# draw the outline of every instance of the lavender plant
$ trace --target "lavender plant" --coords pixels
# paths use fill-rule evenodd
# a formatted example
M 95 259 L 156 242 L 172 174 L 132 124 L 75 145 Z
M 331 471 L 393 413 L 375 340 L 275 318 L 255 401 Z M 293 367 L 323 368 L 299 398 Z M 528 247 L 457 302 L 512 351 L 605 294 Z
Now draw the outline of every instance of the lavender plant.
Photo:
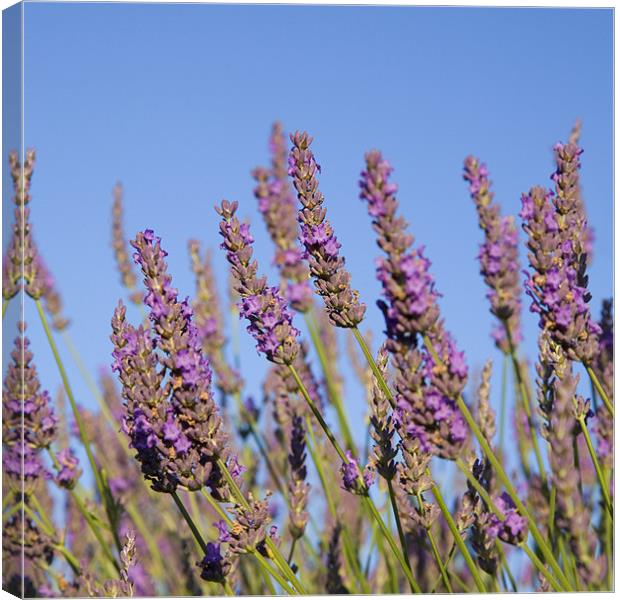
M 147 226 L 126 240 L 121 186 L 115 186 L 112 208 L 112 246 L 122 285 L 133 305 L 110 307 L 113 364 L 91 378 L 68 334 L 71 323 L 51 271 L 34 239 L 31 189 L 35 153 L 10 154 L 13 223 L 3 264 L 3 316 L 9 302 L 34 304 L 49 349 L 37 349 L 36 361 L 53 359 L 62 382 L 55 400 L 42 388 L 24 322 L 17 325 L 3 384 L 3 588 L 17 595 L 45 597 L 201 595 L 265 595 L 494 592 L 503 591 L 609 591 L 613 589 L 614 421 L 613 300 L 604 300 L 598 322 L 593 315 L 587 273 L 594 245 L 580 182 L 579 129 L 566 144 L 556 144 L 552 191 L 535 185 L 522 198 L 521 222 L 525 237 L 526 281 L 522 282 L 517 217 L 504 214 L 494 198 L 486 165 L 469 155 L 463 171 L 484 237 L 477 259 L 495 324 L 490 336 L 505 363 L 514 365 L 514 395 L 504 379 L 502 409 L 496 418 L 492 361 L 485 362 L 472 394 L 468 388 L 469 366 L 441 314 L 438 287 L 417 225 L 415 203 L 399 205 L 392 167 L 378 150 L 367 152 L 359 184 L 380 252 L 375 264 L 385 331 L 360 334 L 367 307 L 351 282 L 342 248 L 327 217 L 329 202 L 319 189 L 320 170 L 307 132 L 292 134 L 290 152 L 282 125 L 275 123 L 269 141 L 269 166 L 253 170 L 254 195 L 271 241 L 277 285 L 261 274 L 250 226 L 238 218 L 240 203 L 223 200 L 217 207 L 220 243 L 228 268 L 231 304 L 219 304 L 215 228 L 206 218 L 202 241 L 187 242 L 195 292 L 185 299 L 174 286 L 162 240 Z M 266 369 L 256 396 L 236 332 L 236 320 L 242 319 Z M 538 355 L 531 370 L 525 356 L 523 290 L 539 322 Z M 56 338 L 61 337 L 98 406 L 76 396 Z M 337 331 L 350 334 L 349 362 L 339 352 Z M 363 428 L 353 426 L 352 411 L 366 414 Z M 133 310 L 143 313 L 140 324 L 131 324 Z

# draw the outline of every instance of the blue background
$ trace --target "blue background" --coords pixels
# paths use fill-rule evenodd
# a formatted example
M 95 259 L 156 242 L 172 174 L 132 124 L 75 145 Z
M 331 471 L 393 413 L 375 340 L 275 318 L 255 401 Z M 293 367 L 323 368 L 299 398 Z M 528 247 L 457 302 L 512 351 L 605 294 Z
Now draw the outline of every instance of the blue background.
M 37 148 L 38 158 L 33 183 L 32 219 L 35 237 L 63 296 L 71 334 L 92 374 L 110 363 L 109 321 L 118 299 L 124 296 L 110 246 L 111 189 L 118 179 L 125 185 L 126 233 L 149 227 L 162 237 L 175 283 L 182 295 L 193 294 L 194 286 L 185 244 L 191 236 L 216 249 L 218 220 L 212 206 L 223 198 L 240 200 L 240 214 L 250 216 L 260 265 L 276 281 L 271 265 L 272 249 L 252 194 L 251 168 L 268 162 L 267 140 L 272 121 L 280 118 L 287 130 L 306 129 L 316 138 L 313 147 L 322 169 L 321 188 L 354 284 L 369 307 L 362 329 L 372 328 L 377 349 L 383 320 L 375 304 L 380 292 L 372 261 L 378 254 L 366 208 L 358 198 L 358 177 L 366 150 L 379 147 L 394 166 L 401 207 L 419 244 L 425 244 L 442 297 L 441 307 L 448 326 L 467 355 L 471 375 L 490 357 L 495 361 L 493 396 L 497 403 L 501 357 L 489 336 L 492 322 L 476 257 L 481 237 L 474 208 L 461 174 L 464 157 L 472 152 L 487 162 L 504 213 L 518 213 L 521 194 L 535 184 L 551 185 L 552 145 L 567 138 L 576 117 L 583 118 L 582 180 L 587 208 L 596 238 L 590 281 L 593 311 L 598 315 L 602 298 L 612 295 L 612 10 L 83 4 L 25 4 L 25 144 Z M 26 318 L 43 384 L 54 393 L 60 381 L 30 300 L 26 302 Z M 267 363 L 255 353 L 250 336 L 240 331 L 244 373 L 249 391 L 258 394 Z M 366 410 L 362 390 L 347 373 L 347 409 L 357 424 Z M 93 400 L 62 344 L 61 348 L 79 401 L 94 408 Z M 524 299 L 525 348 L 535 361 L 536 321 Z M 226 265 L 222 251 L 214 250 L 224 300 Z

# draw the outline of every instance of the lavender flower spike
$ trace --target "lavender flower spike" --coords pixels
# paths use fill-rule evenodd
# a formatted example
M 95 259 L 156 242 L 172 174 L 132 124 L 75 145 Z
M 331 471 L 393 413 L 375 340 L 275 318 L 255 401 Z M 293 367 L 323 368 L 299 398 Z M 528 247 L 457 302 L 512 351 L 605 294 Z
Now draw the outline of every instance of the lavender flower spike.
M 528 235 L 529 262 L 532 272 L 526 282 L 526 292 L 532 299 L 530 310 L 540 315 L 539 324 L 542 329 L 548 331 L 555 342 L 559 344 L 571 359 L 588 362 L 595 356 L 598 348 L 597 337 L 600 331 L 598 324 L 591 319 L 588 304 L 590 296 L 586 288 L 587 280 L 584 276 L 585 254 L 577 256 L 575 250 L 581 243 L 566 225 L 569 213 L 554 211 L 554 204 L 563 205 L 563 200 L 557 200 L 552 193 L 535 186 L 528 194 L 522 196 L 522 210 L 523 228 Z
M 130 249 L 124 232 L 123 223 L 123 187 L 121 183 L 117 182 L 113 189 L 112 224 L 112 241 L 111 243 L 114 253 L 118 270 L 120 274 L 122 283 L 130 293 L 130 300 L 134 303 L 139 305 L 142 301 L 142 294 L 136 290 L 136 286 L 137 280 L 133 265 L 130 259 Z
M 287 175 L 287 152 L 285 138 L 281 124 L 276 122 L 273 126 L 270 141 L 272 164 L 270 169 L 258 167 L 251 173 L 257 184 L 254 191 L 259 210 L 262 214 L 270 236 L 276 247 L 276 251 L 274 261 L 283 279 L 288 281 L 287 296 L 292 307 L 301 312 L 307 312 L 312 304 L 312 290 L 309 284 L 309 271 L 297 242 L 298 228 L 295 199 L 292 194 Z
M 434 281 L 429 272 L 430 261 L 423 255 L 422 248 L 413 248 L 413 237 L 408 233 L 406 219 L 397 215 L 398 203 L 395 196 L 397 186 L 388 180 L 393 169 L 377 150 L 366 153 L 366 170 L 361 173 L 360 198 L 366 201 L 377 237 L 377 243 L 386 255 L 377 261 L 377 277 L 382 282 L 384 300 L 378 303 L 385 317 L 387 338 L 386 347 L 391 355 L 396 371 L 397 424 L 403 438 L 417 439 L 423 452 L 431 452 L 448 459 L 454 459 L 459 455 L 467 436 L 465 423 L 453 399 L 462 392 L 467 378 L 467 370 L 463 353 L 458 351 L 454 342 L 440 318 Z M 424 335 L 428 337 L 442 364 L 437 364 L 428 349 L 418 345 L 419 338 Z
M 307 133 L 298 132 L 290 136 L 293 144 L 289 157 L 289 171 L 302 206 L 298 214 L 298 220 L 301 226 L 299 238 L 305 249 L 317 292 L 322 296 L 330 320 L 336 327 L 355 328 L 363 319 L 366 308 L 365 304 L 359 302 L 359 293 L 351 288 L 350 283 L 351 276 L 345 268 L 345 259 L 339 253 L 340 245 L 329 222 L 325 220 L 327 210 L 323 207 L 324 195 L 319 191 L 317 173 L 319 169 L 310 147 L 312 139 Z
M 114 352 L 113 369 L 119 373 L 126 405 L 124 427 L 137 451 L 145 477 L 151 481 L 156 491 L 171 492 L 180 484 L 190 490 L 197 490 L 208 484 L 215 497 L 221 497 L 221 474 L 216 464 L 219 459 L 228 460 L 227 440 L 211 390 L 211 373 L 208 363 L 202 354 L 188 301 L 177 300 L 177 290 L 172 287 L 160 241 L 149 229 L 138 234 L 132 244 L 137 251 L 134 257 L 142 270 L 147 291 L 145 302 L 150 308 L 151 329 L 146 330 L 141 325 L 137 330 L 125 321 L 125 307 L 120 302 L 112 321 Z
M 248 224 L 241 224 L 235 214 L 238 206 L 237 202 L 230 202 L 223 200 L 220 207 L 216 207 L 216 211 L 222 218 L 220 225 L 220 233 L 224 239 L 221 247 L 226 250 L 228 259 L 236 279 L 236 290 L 240 297 L 238 305 L 241 317 L 245 317 L 249 322 L 248 330 L 257 342 L 257 349 L 271 362 L 288 365 L 292 364 L 299 351 L 299 344 L 297 338 L 300 332 L 292 325 L 292 317 L 288 310 L 286 301 L 277 287 L 268 287 L 266 277 L 257 277 L 258 263 L 252 259 L 252 245 L 253 241 Z
M 493 195 L 486 165 L 473 156 L 465 158 L 463 178 L 470 183 L 469 190 L 477 209 L 480 228 L 484 231 L 485 241 L 481 246 L 479 256 L 481 273 L 489 289 L 487 296 L 491 304 L 491 311 L 502 323 L 492 332 L 497 346 L 505 355 L 511 351 L 503 324 L 505 323 L 510 330 L 513 344 L 517 345 L 521 340 L 520 326 L 521 290 L 519 279 L 518 234 L 513 217 L 501 217 L 499 205 L 493 202 Z
M 295 414 L 292 418 L 290 441 L 290 452 L 288 456 L 290 471 L 289 491 L 290 495 L 290 513 L 289 530 L 293 538 L 297 539 L 303 536 L 309 516 L 306 510 L 310 486 L 306 481 L 307 474 L 306 463 L 306 454 L 305 431 L 303 419 L 300 415 Z

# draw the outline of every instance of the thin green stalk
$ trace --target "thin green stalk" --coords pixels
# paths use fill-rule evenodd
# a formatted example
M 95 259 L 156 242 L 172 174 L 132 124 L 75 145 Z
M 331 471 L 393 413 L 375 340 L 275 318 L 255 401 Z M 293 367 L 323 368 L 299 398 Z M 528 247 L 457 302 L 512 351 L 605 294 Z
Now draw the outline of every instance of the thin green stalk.
M 585 438 L 589 453 L 595 469 L 603 497 L 604 503 L 609 514 L 613 521 L 613 508 L 609 491 L 607 488 L 606 482 L 595 450 L 585 422 L 585 418 L 583 415 L 578 417 L 578 421 Z
M 605 537 L 604 542 L 607 561 L 607 570 L 606 577 L 608 590 L 611 591 L 613 582 L 613 526 L 611 517 L 606 511 L 604 514 L 604 535 Z
M 38 513 L 42 520 L 46 526 L 50 531 L 54 531 L 55 527 L 48 517 L 43 507 L 40 503 L 35 495 L 31 494 L 29 498 L 34 508 Z
M 449 527 L 455 542 L 464 558 L 467 565 L 471 573 L 478 591 L 482 593 L 487 592 L 481 578 L 478 570 L 466 546 L 463 541 L 454 521 L 437 486 L 434 484 L 432 488 L 432 492 Z
M 434 558 L 440 571 L 441 576 L 449 593 L 453 593 L 449 578 L 445 569 L 435 540 L 430 527 L 425 527 Z M 418 490 L 417 497 L 420 510 L 424 517 L 424 502 L 421 494 Z
M 260 552 L 255 552 L 254 555 L 260 564 L 262 568 L 270 574 L 280 585 L 287 593 L 289 595 L 296 595 L 295 590 L 291 588 L 287 581 L 276 571 L 271 566 L 267 561 L 261 554 Z
M 199 545 L 203 553 L 207 554 L 208 550 L 207 545 L 201 535 L 192 518 L 185 507 L 183 503 L 179 497 L 176 491 L 172 491 L 171 495 L 183 517 L 188 525 L 195 539 Z
M 508 355 L 504 354 L 502 364 L 501 387 L 500 421 L 499 426 L 499 459 L 502 465 L 505 451 L 505 425 L 506 415 L 507 393 L 507 381 Z
M 18 509 L 23 508 L 24 512 L 41 527 L 42 530 L 52 539 L 56 537 L 55 529 L 48 518 L 38 501 L 36 500 L 37 514 L 26 504 L 22 502 L 16 505 Z M 52 547 L 63 555 L 70 567 L 78 577 L 81 573 L 81 568 L 78 560 L 61 542 L 56 543 L 52 543 Z M 30 496 L 31 501 L 35 496 Z
M 106 512 L 115 543 L 119 552 L 122 548 L 115 525 L 112 514 L 113 508 L 113 501 L 109 488 L 104 485 L 104 482 L 97 467 L 87 434 L 72 391 L 68 379 L 65 369 L 49 326 L 41 301 L 38 298 L 35 303 L 45 334 L 51 349 L 60 374 L 63 385 L 69 399 L 71 407 L 78 429 L 80 438 L 85 449 L 95 480 L 100 496 L 106 508 Z
M 234 596 L 236 595 L 232 589 L 228 581 L 226 579 L 222 585 L 227 596 Z
M 79 496 L 73 488 L 69 492 L 75 502 L 78 509 L 87 523 L 101 547 L 104 554 L 115 568 L 118 573 L 120 573 L 120 567 L 113 555 L 108 545 L 103 538 L 100 531 L 91 514 L 87 509 Z M 51 448 L 48 448 L 48 453 L 55 467 L 60 469 L 60 465 L 58 460 Z
M 335 523 L 339 520 L 335 504 L 318 449 L 317 443 L 309 416 L 306 416 L 306 428 L 311 442 L 307 446 L 321 482 L 329 512 Z M 363 593 L 371 594 L 370 589 L 367 582 L 367 578 L 362 575 L 352 544 L 348 531 L 348 527 L 342 523 L 342 536 L 346 563 L 353 575 L 353 579 L 358 581 L 362 587 Z
M 382 519 L 376 507 L 368 495 L 363 495 L 362 498 L 378 524 L 382 532 L 384 537 L 398 561 L 408 581 L 412 591 L 412 593 L 421 593 L 419 586 L 415 580 L 411 571 L 401 552 L 399 550 L 390 533 Z
M 345 415 L 341 397 L 337 391 L 332 376 L 332 372 L 325 351 L 324 345 L 317 330 L 316 324 L 309 314 L 304 315 L 311 338 L 319 359 L 327 386 L 328 394 L 336 410 L 340 429 L 348 449 L 355 452 L 355 446 L 351 432 Z
M 348 460 L 344 452 L 314 403 L 310 397 L 299 375 L 293 366 L 289 364 L 289 369 L 293 375 L 298 387 L 311 410 L 319 422 L 325 434 L 340 457 L 343 463 L 347 463 Z M 369 508 L 374 518 L 380 520 L 379 525 L 384 535 L 387 535 L 386 539 L 392 551 L 401 565 L 413 591 L 419 592 L 419 588 L 400 551 L 399 551 L 382 519 L 370 497 L 367 494 L 362 496 L 366 504 Z M 358 468 L 358 478 L 364 486 L 362 475 L 359 472 L 359 465 Z
M 561 585 L 557 582 L 553 576 L 545 566 L 527 544 L 528 543 L 522 543 L 521 546 L 530 559 L 536 566 L 536 567 L 544 576 L 548 582 L 553 588 L 557 592 L 568 591 L 572 590 L 563 590 Z
M 21 504 L 22 503 L 18 503 L 14 505 L 8 510 L 2 514 L 2 519 L 3 523 L 4 523 L 17 512 L 22 509 Z
M 516 593 L 517 591 L 517 584 L 510 569 L 506 556 L 501 543 L 499 540 L 496 540 L 496 548 L 500 558 L 501 563 L 504 571 L 508 577 L 512 588 L 512 591 Z
M 446 559 L 443 563 L 444 571 L 448 572 L 447 570 L 456 552 L 457 547 L 455 542 L 453 543 Z M 431 594 L 434 594 L 439 584 L 444 577 L 440 574 L 437 578 L 431 589 Z M 450 574 L 447 575 L 450 576 Z
M 550 494 L 549 507 L 548 527 L 549 533 L 549 539 L 551 547 L 553 548 L 555 544 L 555 537 L 554 533 L 555 529 L 555 519 L 556 503 L 557 489 L 555 485 L 552 485 Z
M 2 319 L 4 319 L 9 302 L 10 301 L 5 299 L 3 300 L 2 311 Z
M 503 321 L 504 326 L 507 336 L 513 368 L 522 399 L 528 422 L 532 444 L 538 467 L 543 487 L 547 487 L 546 473 L 542 456 L 538 443 L 538 439 L 530 402 L 530 395 L 525 385 L 521 371 L 521 367 L 518 360 L 515 346 L 513 340 L 511 331 L 507 321 Z
M 395 407 L 395 402 L 393 396 L 372 355 L 361 333 L 357 327 L 351 329 L 376 379 L 379 386 L 394 409 Z
M 599 396 L 600 396 L 612 417 L 614 416 L 614 408 L 607 394 L 601 384 L 596 374 L 592 368 L 584 362 L 583 364 Z
M 390 479 L 386 479 L 388 487 L 390 502 L 399 538 L 402 554 L 409 570 L 412 571 L 407 545 L 401 521 L 392 482 Z

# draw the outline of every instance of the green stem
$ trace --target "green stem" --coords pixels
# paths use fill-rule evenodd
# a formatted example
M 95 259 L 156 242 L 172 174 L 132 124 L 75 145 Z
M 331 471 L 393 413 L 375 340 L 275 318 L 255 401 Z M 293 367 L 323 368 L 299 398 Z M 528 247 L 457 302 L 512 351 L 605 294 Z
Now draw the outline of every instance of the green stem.
M 431 489 L 436 500 L 453 536 L 454 540 L 463 556 L 468 567 L 471 573 L 478 591 L 482 593 L 487 592 L 480 576 L 477 568 L 467 548 L 462 539 L 457 527 L 437 486 L 434 484 Z
M 69 492 L 74 500 L 79 511 L 87 523 L 101 547 L 104 554 L 115 568 L 120 575 L 120 567 L 113 555 L 108 545 L 103 538 L 99 529 L 92 516 L 83 503 L 81 499 L 74 489 L 70 489 Z M 51 448 L 48 448 L 48 453 L 55 467 L 59 470 L 60 466 L 58 459 Z
M 260 564 L 262 568 L 268 572 L 280 585 L 287 593 L 289 595 L 296 595 L 295 590 L 291 588 L 287 581 L 276 571 L 271 566 L 267 561 L 260 553 L 261 552 L 255 551 L 254 555 Z
M 344 452 L 308 393 L 295 368 L 289 364 L 289 369 L 293 375 L 298 387 L 311 410 L 319 422 L 324 432 L 344 464 L 349 461 Z M 419 593 L 419 588 L 401 553 L 396 546 L 392 537 L 380 516 L 374 504 L 366 492 L 362 497 L 369 508 L 374 518 L 379 520 L 379 525 L 383 534 L 388 536 L 386 539 L 392 551 L 401 565 L 413 590 Z M 358 465 L 358 480 L 365 490 L 365 484 Z
M 501 543 L 499 540 L 496 540 L 496 548 L 500 557 L 500 560 L 504 570 L 510 582 L 513 592 L 516 593 L 517 591 L 517 584 L 509 567 L 507 559 Z
M 612 417 L 614 416 L 614 408 L 607 394 L 601 384 L 597 376 L 592 368 L 584 362 L 584 366 L 599 396 L 600 396 Z
M 429 540 L 434 558 L 440 571 L 441 576 L 448 591 L 448 593 L 453 593 L 449 578 L 445 569 L 435 540 L 430 526 L 425 527 L 427 536 Z M 425 515 L 424 502 L 421 493 L 418 491 L 416 495 L 417 497 L 420 513 L 423 518 Z
M 176 491 L 172 491 L 171 495 L 185 520 L 187 523 L 195 539 L 198 543 L 203 553 L 207 554 L 208 550 L 207 545 L 195 524 L 192 518 L 185 507 L 183 503 L 179 497 Z
M 444 569 L 446 572 L 456 552 L 456 543 L 453 543 L 451 547 L 447 557 L 443 565 Z M 440 574 L 433 585 L 431 589 L 431 594 L 434 594 L 439 584 L 442 580 L 442 575 Z
M 384 537 L 398 561 L 408 581 L 412 591 L 412 593 L 422 593 L 408 565 L 393 539 L 391 534 L 382 519 L 376 507 L 368 495 L 361 496 L 380 528 Z
M 306 428 L 311 442 L 307 446 L 321 482 L 329 512 L 335 523 L 339 521 L 336 507 L 320 456 L 320 452 L 312 426 L 309 415 L 306 415 Z M 341 528 L 346 563 L 353 576 L 352 580 L 357 580 L 362 587 L 363 593 L 370 594 L 370 589 L 367 582 L 367 578 L 363 576 L 358 563 L 349 534 L 347 526 L 343 523 Z
M 532 412 L 530 400 L 530 395 L 525 385 L 513 340 L 512 333 L 507 321 L 503 321 L 504 326 L 507 336 L 513 368 L 522 399 L 528 422 L 532 444 L 538 467 L 543 487 L 547 487 L 546 473 L 542 457 L 538 443 L 538 438 Z
M 392 482 L 390 479 L 386 479 L 388 487 L 390 501 L 396 525 L 403 557 L 407 565 L 408 570 L 412 572 L 407 545 L 397 505 Z
M 499 432 L 499 459 L 502 464 L 505 451 L 505 425 L 506 415 L 507 393 L 507 371 L 509 358 L 505 353 L 503 356 L 502 368 L 501 385 L 500 423 Z
M 9 302 L 9 300 L 5 299 L 3 300 L 2 311 L 2 319 L 4 319 Z
M 304 315 L 309 332 L 320 362 L 327 386 L 328 394 L 334 407 L 335 407 L 341 432 L 343 436 L 348 449 L 355 452 L 355 446 L 351 432 L 344 411 L 341 398 L 333 381 L 332 372 L 326 354 L 323 342 L 320 337 L 315 323 L 308 313 Z
M 586 425 L 584 415 L 577 418 L 585 438 L 589 453 L 593 463 L 597 476 L 603 497 L 606 508 L 613 521 L 613 508 L 609 491 L 607 488 L 606 482 L 596 453 L 594 448 Z
M 101 474 L 98 470 L 86 431 L 71 388 L 68 379 L 65 369 L 51 331 L 43 308 L 39 298 L 35 302 L 37 310 L 61 377 L 63 385 L 69 399 L 72 411 L 79 431 L 79 435 L 86 452 L 95 480 L 100 496 L 106 508 L 106 512 L 117 548 L 120 552 L 122 545 L 118 536 L 112 514 L 113 508 L 113 501 L 110 490 L 104 484 Z
M 231 587 L 229 582 L 226 579 L 222 585 L 227 596 L 235 596 L 235 594 Z
M 361 333 L 357 327 L 351 329 L 376 379 L 379 386 L 394 409 L 395 407 L 395 403 L 393 395 L 388 386 L 371 353 Z
M 527 544 L 528 543 L 522 543 L 521 546 L 530 559 L 535 565 L 538 570 L 543 574 L 548 582 L 553 588 L 557 592 L 568 591 L 572 590 L 563 590 L 561 586 L 557 582 L 553 576 L 545 566 Z
M 549 533 L 549 539 L 552 549 L 555 545 L 554 540 L 555 540 L 555 536 L 554 532 L 555 528 L 555 519 L 556 505 L 557 489 L 555 485 L 552 485 L 550 494 L 549 507 L 548 527 Z

